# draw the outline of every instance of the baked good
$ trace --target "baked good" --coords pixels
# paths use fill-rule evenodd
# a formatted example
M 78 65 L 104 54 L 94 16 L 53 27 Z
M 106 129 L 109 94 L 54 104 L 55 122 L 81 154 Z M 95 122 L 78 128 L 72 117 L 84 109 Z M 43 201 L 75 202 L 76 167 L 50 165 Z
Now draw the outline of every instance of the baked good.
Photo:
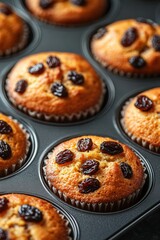
M 40 53 L 23 58 L 16 64 L 9 74 L 6 87 L 8 96 L 13 103 L 24 111 L 33 116 L 42 119 L 54 121 L 70 121 L 82 119 L 95 114 L 101 108 L 103 100 L 103 91 L 102 82 L 99 77 L 89 63 L 85 59 L 78 55 L 71 53 L 45 52 L 47 53 Z
M 7 116 L 2 113 L 0 113 L 0 177 L 6 176 L 7 175 L 13 172 L 22 166 L 22 165 L 25 161 L 27 157 L 27 152 L 28 154 L 30 144 L 29 139 L 29 135 L 21 124 L 14 120 L 10 117 Z
M 122 115 L 122 120 L 121 120 L 124 131 L 129 135 L 131 139 L 135 141 L 139 144 L 153 151 L 159 152 L 160 154 L 160 87 L 150 89 L 140 93 L 138 95 L 126 102 L 123 108 Z
M 61 217 L 55 208 L 48 202 L 37 197 L 30 196 L 21 194 L 8 194 L 0 196 L 0 236 L 4 237 L 0 239 L 6 240 L 8 239 L 12 240 L 27 239 L 44 240 L 48 239 L 49 240 L 63 240 L 68 239 L 68 230 L 65 224 L 65 220 Z
M 27 26 L 23 19 L 15 13 L 11 6 L 7 5 L 4 3 L 0 2 L 0 56 L 4 55 L 8 55 L 14 52 L 16 52 L 24 48 L 27 43 L 28 39 L 28 31 L 29 31 Z
M 103 65 L 116 73 L 123 75 L 127 74 L 128 76 L 139 75 L 145 76 L 156 75 L 160 74 L 160 67 L 159 69 L 160 61 L 160 26 L 152 21 L 142 18 L 138 18 L 136 19 L 131 19 L 121 20 L 108 25 L 104 27 L 99 29 L 93 37 L 91 43 L 91 50 L 95 58 Z
M 26 0 L 25 3 L 26 3 L 26 7 L 30 10 L 33 15 L 39 18 L 39 19 L 53 24 L 64 25 L 68 26 L 69 25 L 77 25 L 87 23 L 95 20 L 101 17 L 105 13 L 107 9 L 107 5 L 108 5 L 106 0 L 96 1 L 98 0 L 33 0 L 35 1 L 30 0 Z
M 71 204 L 81 208 L 90 209 L 94 211 L 111 211 L 120 209 L 126 207 L 136 200 L 141 190 L 144 183 L 144 171 L 140 160 L 134 152 L 127 146 L 117 141 L 107 137 L 93 136 L 80 136 L 82 137 L 73 138 L 63 142 L 54 147 L 54 148 L 48 155 L 45 160 L 44 173 L 46 179 L 52 191 L 64 200 Z

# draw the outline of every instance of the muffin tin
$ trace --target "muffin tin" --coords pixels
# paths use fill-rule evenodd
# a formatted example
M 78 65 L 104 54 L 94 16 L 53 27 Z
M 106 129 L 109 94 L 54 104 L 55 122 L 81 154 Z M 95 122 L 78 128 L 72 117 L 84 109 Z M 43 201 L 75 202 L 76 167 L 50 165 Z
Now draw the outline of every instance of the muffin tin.
M 42 22 L 33 17 L 27 10 L 23 0 L 3 1 L 12 5 L 20 16 L 22 16 L 30 27 L 31 37 L 28 46 L 19 52 L 9 56 L 0 58 L 0 111 L 17 119 L 27 128 L 30 135 L 30 139 L 32 143 L 29 156 L 27 161 L 19 170 L 8 176 L 0 178 L 0 194 L 9 193 L 23 193 L 38 196 L 48 200 L 60 209 L 68 219 L 71 225 L 72 231 L 72 239 L 76 240 L 80 239 L 84 240 L 89 239 L 95 240 L 114 239 L 118 238 L 121 234 L 154 210 L 158 209 L 160 202 L 160 193 L 159 189 L 160 179 L 160 155 L 145 149 L 129 139 L 123 131 L 120 122 L 120 114 L 123 103 L 129 98 L 144 90 L 159 86 L 159 77 L 151 78 L 132 78 L 124 77 L 111 73 L 94 60 L 90 50 L 90 41 L 94 32 L 100 27 L 120 19 L 142 17 L 150 18 L 156 21 L 160 22 L 157 9 L 160 9 L 158 0 L 110 0 L 110 7 L 106 15 L 97 21 L 83 26 L 70 28 L 51 25 Z M 43 177 L 42 168 L 44 156 L 55 144 L 74 136 L 85 135 L 87 134 L 108 136 L 129 145 L 142 159 L 145 165 L 148 177 L 140 201 L 129 208 L 120 211 L 107 213 L 102 213 L 87 211 L 71 206 L 61 200 L 49 190 Z M 42 51 L 61 51 L 78 53 L 84 56 L 93 66 L 105 83 L 107 91 L 104 105 L 100 112 L 88 119 L 72 123 L 59 123 L 47 122 L 33 118 L 15 108 L 9 101 L 5 91 L 5 82 L 7 74 L 15 63 L 24 56 Z

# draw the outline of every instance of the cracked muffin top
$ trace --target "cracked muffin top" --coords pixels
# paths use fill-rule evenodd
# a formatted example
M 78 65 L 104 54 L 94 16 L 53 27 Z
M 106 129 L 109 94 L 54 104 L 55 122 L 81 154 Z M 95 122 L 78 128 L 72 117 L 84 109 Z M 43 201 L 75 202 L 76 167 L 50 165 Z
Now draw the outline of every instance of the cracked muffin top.
M 160 74 L 160 67 L 159 69 L 160 61 L 160 26 L 152 21 L 142 18 L 135 19 L 130 19 L 118 21 L 108 25 L 103 28 L 99 29 L 93 37 L 91 42 L 91 46 L 92 52 L 95 58 L 102 64 L 110 69 L 122 74 L 155 75 Z
M 56 116 L 59 119 L 66 118 L 68 120 L 74 117 L 78 119 L 80 117 L 84 114 L 85 116 L 92 115 L 100 109 L 103 101 L 103 91 L 102 82 L 97 74 L 90 64 L 81 56 L 71 53 L 45 52 L 47 53 L 40 53 L 26 57 L 17 62 L 9 74 L 7 82 L 7 92 L 11 101 L 17 106 L 22 108 L 22 110 L 37 114 L 41 114 L 45 118 L 50 117 L 56 120 Z
M 122 114 L 122 124 L 125 131 L 130 137 L 141 145 L 157 152 L 160 152 L 160 87 L 156 88 L 155 88 L 147 90 L 138 94 L 137 96 L 130 100 L 128 102 L 124 107 Z
M 99 0 L 101 1 L 93 0 L 33 0 L 35 1 L 30 0 L 26 0 L 25 2 L 27 7 L 32 13 L 34 15 L 40 19 L 54 24 L 63 25 L 77 25 L 82 24 L 93 21 L 99 18 L 106 12 L 107 6 L 108 5 L 106 0 Z
M 24 46 L 27 36 L 25 36 L 25 27 L 24 22 L 13 10 L 10 6 L 0 2 L 0 55 L 7 54 L 17 51 L 20 48 Z
M 100 203 L 115 202 L 127 197 L 142 187 L 144 176 L 143 168 L 140 160 L 136 155 L 129 147 L 110 138 L 97 136 L 81 136 L 61 143 L 54 147 L 54 149 L 49 153 L 45 163 L 46 166 L 44 171 L 47 179 L 51 185 L 63 194 L 70 199 L 74 199 L 77 201 L 89 203 Z
M 0 239 L 6 240 L 10 239 L 11 240 L 17 240 L 21 239 L 26 240 L 30 239 L 37 240 L 65 240 L 69 239 L 68 236 L 68 230 L 65 221 L 59 214 L 55 208 L 48 202 L 39 198 L 31 196 L 20 194 L 7 194 L 0 196 Z

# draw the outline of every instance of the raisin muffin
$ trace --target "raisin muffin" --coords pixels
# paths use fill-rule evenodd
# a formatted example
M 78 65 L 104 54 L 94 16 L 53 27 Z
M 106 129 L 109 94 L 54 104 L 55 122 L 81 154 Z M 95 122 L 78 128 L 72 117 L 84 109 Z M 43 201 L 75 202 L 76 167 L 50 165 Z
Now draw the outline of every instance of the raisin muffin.
M 20 168 L 25 161 L 27 157 L 27 152 L 28 154 L 30 144 L 29 139 L 29 135 L 21 124 L 20 124 L 15 120 L 1 113 L 0 114 L 0 177 L 6 176 L 7 175 L 13 172 L 17 169 Z
M 103 28 L 100 28 L 97 32 L 93 37 L 91 43 L 91 50 L 94 56 L 99 62 L 110 70 L 112 70 L 116 73 L 123 75 L 127 74 L 128 76 L 137 75 L 145 76 L 150 75 L 160 75 L 160 69 L 159 67 L 160 63 L 160 26 L 152 21 L 142 18 L 134 19 L 130 19 L 118 21 L 108 25 Z
M 160 154 L 160 87 L 156 88 L 150 89 L 149 90 L 142 92 L 135 97 L 129 100 L 125 105 L 122 112 L 122 125 L 125 132 L 129 135 L 131 139 L 135 141 L 139 144 L 153 151 L 159 152 Z
M 37 17 L 42 20 L 53 24 L 64 25 L 68 26 L 69 25 L 75 25 L 84 24 L 95 20 L 99 18 L 106 12 L 107 4 L 107 0 L 103 0 L 99 1 L 95 0 L 33 0 L 35 1 L 30 0 L 26 0 L 25 2 L 27 7 L 31 12 L 31 13 Z
M 65 220 L 64 220 L 53 206 L 48 202 L 39 198 L 31 196 L 20 194 L 8 194 L 4 195 L 0 195 L 0 239 L 7 240 L 7 239 L 14 240 L 24 239 L 25 240 L 29 239 L 42 240 L 65 240 L 69 239 L 68 236 L 68 231 Z
M 95 114 L 101 107 L 103 100 L 104 91 L 101 80 L 89 63 L 85 59 L 78 55 L 70 53 L 46 52 L 48 53 L 40 53 L 25 57 L 16 64 L 9 74 L 6 87 L 9 98 L 16 106 L 34 117 L 54 121 L 70 121 L 87 117 Z
M 0 2 L 0 56 L 4 55 L 8 55 L 21 49 L 24 48 L 27 43 L 28 37 L 28 28 L 27 26 L 21 17 L 18 16 L 11 7 L 12 6 L 7 5 L 4 3 Z
M 46 179 L 52 191 L 65 201 L 71 204 L 84 209 L 96 211 L 109 211 L 118 210 L 126 207 L 136 200 L 140 194 L 145 178 L 144 170 L 140 160 L 134 152 L 127 146 L 107 137 L 93 136 L 81 136 L 61 143 L 58 145 L 50 152 L 45 160 L 44 173 Z

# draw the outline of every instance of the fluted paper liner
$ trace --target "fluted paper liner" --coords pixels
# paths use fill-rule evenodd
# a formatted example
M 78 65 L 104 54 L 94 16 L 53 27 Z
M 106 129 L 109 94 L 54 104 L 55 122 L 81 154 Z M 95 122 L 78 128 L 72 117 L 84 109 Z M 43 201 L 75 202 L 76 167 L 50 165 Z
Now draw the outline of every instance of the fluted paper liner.
M 25 135 L 26 137 L 26 151 L 23 157 L 24 158 L 19 159 L 16 164 L 12 164 L 10 168 L 7 168 L 3 170 L 1 170 L 0 175 L 0 177 L 4 177 L 8 175 L 9 175 L 17 170 L 22 167 L 22 165 L 26 162 L 28 153 L 30 149 L 31 143 L 29 137 L 30 139 L 30 135 L 29 134 L 22 124 L 20 123 L 15 119 L 13 119 L 10 115 L 9 117 L 17 124 L 18 124 L 21 129 Z
M 155 146 L 151 144 L 147 141 L 141 139 L 141 138 L 134 136 L 134 134 L 133 134 L 130 132 L 129 132 L 124 123 L 124 118 L 123 120 L 124 114 L 124 112 L 129 103 L 131 102 L 132 98 L 131 98 L 127 101 L 126 101 L 123 107 L 121 112 L 121 116 L 122 116 L 120 120 L 122 127 L 124 131 L 132 140 L 145 148 L 146 148 L 154 152 L 159 153 L 160 153 L 160 146 Z
M 144 173 L 143 179 L 141 187 L 127 197 L 114 202 L 108 202 L 92 203 L 82 202 L 78 200 L 69 198 L 69 197 L 64 194 L 66 193 L 61 192 L 59 189 L 55 188 L 47 178 L 46 173 L 46 163 L 48 159 L 50 153 L 48 153 L 47 157 L 44 161 L 43 168 L 44 179 L 45 178 L 47 184 L 53 193 L 56 195 L 65 202 L 68 203 L 73 206 L 81 209 L 96 212 L 109 212 L 118 211 L 126 208 L 131 206 L 135 203 L 136 203 L 139 198 L 141 193 L 143 189 L 143 187 L 146 181 L 147 176 L 146 172 L 146 168 L 140 157 L 138 156 L 140 160 L 143 167 Z

